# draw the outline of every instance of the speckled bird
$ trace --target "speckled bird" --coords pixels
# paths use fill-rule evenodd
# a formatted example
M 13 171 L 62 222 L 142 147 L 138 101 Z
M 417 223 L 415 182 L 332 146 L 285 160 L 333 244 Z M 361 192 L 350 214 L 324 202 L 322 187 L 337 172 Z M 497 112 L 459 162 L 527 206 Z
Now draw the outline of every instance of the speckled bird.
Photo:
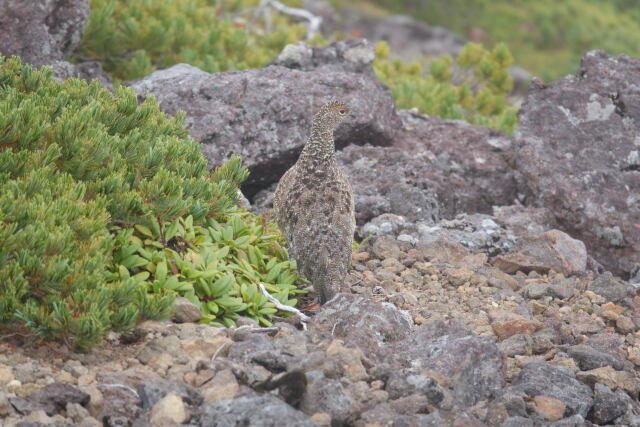
M 351 186 L 344 171 L 338 165 L 335 152 L 334 131 L 343 120 L 349 116 L 351 110 L 343 102 L 333 100 L 322 106 L 313 119 L 309 137 L 297 161 L 284 175 L 278 184 L 275 195 L 273 212 L 277 223 L 287 240 L 287 246 L 290 256 L 297 262 L 299 271 L 312 283 L 322 305 L 333 297 L 341 290 L 351 258 L 353 236 L 355 228 L 354 203 Z

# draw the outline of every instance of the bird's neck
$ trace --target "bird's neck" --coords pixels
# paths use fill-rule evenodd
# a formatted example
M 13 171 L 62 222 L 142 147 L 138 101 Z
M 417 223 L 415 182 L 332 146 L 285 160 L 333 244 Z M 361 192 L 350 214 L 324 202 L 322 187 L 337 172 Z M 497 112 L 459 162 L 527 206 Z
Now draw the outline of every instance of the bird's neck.
M 312 127 L 310 135 L 304 147 L 299 159 L 303 164 L 315 167 L 335 163 L 335 145 L 334 141 L 333 130 L 327 130 L 321 126 L 314 124 Z

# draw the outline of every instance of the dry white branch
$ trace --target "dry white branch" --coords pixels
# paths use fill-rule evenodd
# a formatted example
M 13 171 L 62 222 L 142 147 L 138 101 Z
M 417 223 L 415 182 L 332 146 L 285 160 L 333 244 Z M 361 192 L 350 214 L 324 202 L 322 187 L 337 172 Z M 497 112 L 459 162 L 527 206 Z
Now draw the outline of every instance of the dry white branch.
M 299 317 L 303 327 L 306 331 L 306 322 L 311 319 L 299 310 L 293 307 L 287 306 L 283 304 L 270 294 L 265 288 L 264 284 L 260 283 L 259 287 L 261 291 L 266 298 L 275 305 L 278 310 L 295 314 Z
M 227 343 L 225 342 L 220 345 L 211 358 L 211 362 L 212 362 L 216 359 L 219 354 L 227 345 Z
M 307 10 L 298 8 L 289 7 L 276 0 L 261 0 L 260 4 L 257 9 L 256 14 L 257 16 L 261 13 L 265 14 L 265 18 L 267 21 L 267 26 L 271 27 L 271 18 L 267 8 L 269 6 L 281 13 L 292 16 L 304 19 L 308 21 L 306 39 L 311 39 L 319 30 L 322 22 L 322 18 L 313 14 Z

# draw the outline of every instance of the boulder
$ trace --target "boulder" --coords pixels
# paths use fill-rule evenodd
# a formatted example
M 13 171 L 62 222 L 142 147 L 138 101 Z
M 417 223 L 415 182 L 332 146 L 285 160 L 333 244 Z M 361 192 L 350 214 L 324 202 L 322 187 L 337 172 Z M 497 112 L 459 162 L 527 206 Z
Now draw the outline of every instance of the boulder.
M 581 370 L 585 371 L 607 366 L 610 366 L 618 370 L 622 370 L 625 366 L 624 359 L 616 355 L 597 350 L 590 346 L 586 345 L 575 345 L 567 348 L 566 353 L 576 361 Z
M 282 426 L 303 427 L 310 427 L 317 426 L 308 417 L 274 396 L 269 394 L 259 394 L 253 392 L 244 396 L 211 404 L 205 407 L 197 425 L 216 427 L 239 427 L 243 426 L 270 427 Z
M 587 263 L 587 255 L 586 248 L 583 242 L 572 238 L 564 232 L 557 230 L 550 230 L 540 234 L 525 236 L 518 240 L 516 249 L 512 253 L 497 256 L 492 262 L 494 266 L 498 267 L 506 273 L 513 274 L 518 271 L 526 273 L 533 271 L 544 274 L 552 270 L 568 275 L 580 275 L 586 273 Z
M 391 214 L 383 214 L 364 224 L 358 231 L 361 237 L 384 236 L 394 237 L 398 240 L 414 244 L 429 260 L 453 264 L 465 264 L 482 265 L 490 257 L 509 252 L 515 248 L 517 240 L 513 233 L 498 224 L 493 217 L 483 214 L 461 214 L 450 220 L 442 220 L 436 223 L 429 221 L 410 222 L 405 217 Z M 371 243 L 367 247 L 380 240 L 372 238 L 366 241 Z
M 631 404 L 631 399 L 624 391 L 620 390 L 613 391 L 602 384 L 596 383 L 594 387 L 594 404 L 590 416 L 591 421 L 599 425 L 609 424 L 626 412 Z
M 604 273 L 599 275 L 589 284 L 588 289 L 593 292 L 604 297 L 607 302 L 618 302 L 622 301 L 626 298 L 632 298 L 634 295 L 634 290 L 633 286 L 616 278 L 609 272 Z
M 422 325 L 412 337 L 394 344 L 392 353 L 394 361 L 401 366 L 424 370 L 430 370 L 445 378 L 451 384 L 455 401 L 464 408 L 472 406 L 481 401 L 495 396 L 505 385 L 505 380 L 503 372 L 503 358 L 499 349 L 491 339 L 479 336 L 454 322 L 445 323 L 440 320 Z
M 328 46 L 320 47 L 312 46 L 302 42 L 286 45 L 272 64 L 305 71 L 319 71 L 332 72 L 337 71 L 344 72 L 363 73 L 373 77 L 374 75 L 371 64 L 375 57 L 375 53 L 371 44 L 367 39 L 352 38 L 334 43 Z
M 361 296 L 348 294 L 340 294 L 323 306 L 322 310 L 313 318 L 309 326 L 311 331 L 341 339 L 349 343 L 349 347 L 359 347 L 369 358 L 380 353 L 391 343 L 402 340 L 409 336 L 412 322 L 410 316 L 389 303 L 382 303 L 374 302 Z
M 314 68 L 303 70 L 274 65 L 259 69 L 218 73 L 208 73 L 187 64 L 180 64 L 164 70 L 157 71 L 130 86 L 143 97 L 154 94 L 164 112 L 174 114 L 181 109 L 187 113 L 186 125 L 192 136 L 202 144 L 202 150 L 212 165 L 222 164 L 231 154 L 241 155 L 252 172 L 242 191 L 250 199 L 259 190 L 277 181 L 296 160 L 306 141 L 313 116 L 322 104 L 332 98 L 340 98 L 352 108 L 352 116 L 338 128 L 335 135 L 337 149 L 352 144 L 390 145 L 401 125 L 393 106 L 392 93 L 368 72 L 345 71 L 343 67 L 332 65 L 321 66 L 324 62 L 314 62 Z M 345 52 L 356 50 L 351 59 L 365 68 L 370 68 L 371 55 L 367 56 L 366 51 L 373 47 L 362 44 Z M 325 62 L 334 61 L 333 56 L 327 53 Z M 323 49 L 338 49 L 334 44 Z
M 350 146 L 338 153 L 339 161 L 348 174 L 356 196 L 356 211 L 359 224 L 381 214 L 390 213 L 406 216 L 409 221 L 426 220 L 437 221 L 440 217 L 451 218 L 460 213 L 491 213 L 494 205 L 510 205 L 519 198 L 524 186 L 520 175 L 509 163 L 513 153 L 511 138 L 495 130 L 458 121 L 430 117 L 406 110 L 400 110 L 398 114 L 402 120 L 403 128 L 396 136 L 391 147 Z
M 339 161 L 348 176 L 353 189 L 357 224 L 362 225 L 376 217 L 390 213 L 402 216 L 411 221 L 424 220 L 430 222 L 438 221 L 440 217 L 440 211 L 437 194 L 433 191 L 428 180 L 417 178 L 421 175 L 423 179 L 429 167 L 429 160 L 425 158 L 424 153 L 408 152 L 395 147 L 348 146 L 338 154 Z
M 38 66 L 51 64 L 55 61 L 61 61 L 72 52 L 82 38 L 83 31 L 90 12 L 88 0 L 4 0 L 0 5 L 0 54 L 7 56 L 17 55 L 21 57 L 24 61 Z
M 0 54 L 8 57 L 13 55 L 20 56 L 24 62 L 30 63 L 38 67 L 45 65 L 51 67 L 56 78 L 61 81 L 74 77 L 90 80 L 96 78 L 104 85 L 111 89 L 112 85 L 111 79 L 104 72 L 99 62 L 89 61 L 73 64 L 64 60 L 71 54 L 80 42 L 90 11 L 88 0 L 3 0 L 0 4 Z
M 567 76 L 549 85 L 532 85 L 519 114 L 520 125 L 515 134 L 517 167 L 525 175 L 528 186 L 535 196 L 536 205 L 550 209 L 561 228 L 572 236 L 583 241 L 594 258 L 615 274 L 628 276 L 640 263 L 640 196 L 637 190 L 640 186 L 640 75 L 637 71 L 640 66 L 640 60 L 623 55 L 611 56 L 602 51 L 591 51 L 586 53 L 576 75 Z
M 330 414 L 332 421 L 332 425 L 341 426 L 352 425 L 360 409 L 357 401 L 350 390 L 341 381 L 324 377 L 321 374 L 316 380 L 311 382 L 303 396 L 300 406 L 300 410 L 308 414 L 321 413 L 326 413 Z
M 576 379 L 575 375 L 571 370 L 544 362 L 534 362 L 526 364 L 513 384 L 505 389 L 505 394 L 522 394 L 532 398 L 541 395 L 561 400 L 566 406 L 564 416 L 580 415 L 585 419 L 593 403 L 593 394 L 590 388 Z
M 53 415 L 65 409 L 68 403 L 78 403 L 82 405 L 87 405 L 91 396 L 76 387 L 69 384 L 55 382 L 45 386 L 45 387 L 29 396 L 28 400 L 35 403 L 43 406 L 45 411 L 49 415 Z

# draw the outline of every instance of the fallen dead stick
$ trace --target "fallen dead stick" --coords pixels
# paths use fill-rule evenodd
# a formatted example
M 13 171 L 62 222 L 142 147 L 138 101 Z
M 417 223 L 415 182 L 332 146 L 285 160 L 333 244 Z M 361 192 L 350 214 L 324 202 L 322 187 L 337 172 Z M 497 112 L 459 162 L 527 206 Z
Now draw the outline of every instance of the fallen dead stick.
M 267 299 L 275 305 L 278 310 L 295 314 L 299 317 L 303 327 L 306 331 L 306 322 L 311 319 L 299 310 L 293 307 L 287 306 L 283 304 L 270 294 L 266 289 L 262 283 L 259 283 L 259 287 L 261 291 Z

